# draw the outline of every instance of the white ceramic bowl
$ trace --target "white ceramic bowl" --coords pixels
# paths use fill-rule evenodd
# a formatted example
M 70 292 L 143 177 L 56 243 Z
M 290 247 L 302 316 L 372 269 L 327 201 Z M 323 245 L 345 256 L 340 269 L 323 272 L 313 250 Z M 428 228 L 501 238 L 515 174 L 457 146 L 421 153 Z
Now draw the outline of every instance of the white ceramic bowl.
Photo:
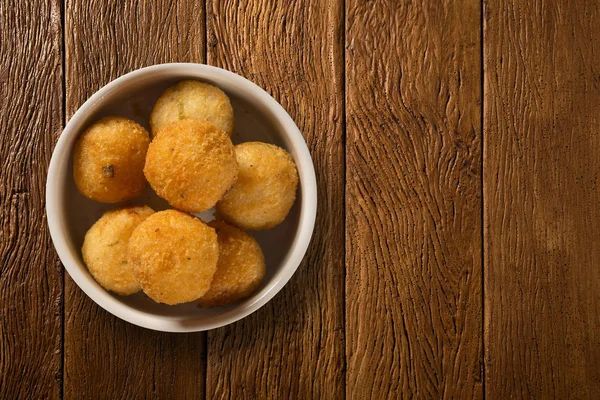
M 84 103 L 67 124 L 55 147 L 48 171 L 46 200 L 48 223 L 52 239 L 58 254 L 68 273 L 82 290 L 101 307 L 116 316 L 133 324 L 160 331 L 179 332 L 201 331 L 220 327 L 240 319 L 255 311 L 275 296 L 293 275 L 304 256 L 312 235 L 316 216 L 317 194 L 315 172 L 308 148 L 296 125 L 280 104 L 262 89 L 244 78 L 231 72 L 207 65 L 178 63 L 151 66 L 127 74 L 107 84 Z M 267 262 L 267 274 L 261 286 L 253 296 L 237 304 L 210 309 L 200 309 L 193 303 L 171 306 L 156 303 L 141 293 L 125 297 L 115 295 L 105 290 L 94 280 L 83 263 L 80 250 L 85 233 L 104 211 L 118 206 L 98 203 L 85 198 L 76 189 L 72 175 L 72 149 L 78 135 L 89 125 L 105 115 L 121 115 L 135 120 L 148 129 L 148 117 L 155 101 L 165 88 L 183 79 L 196 79 L 216 85 L 226 92 L 231 99 L 235 115 L 234 143 L 249 141 L 263 141 L 278 145 L 288 150 L 293 156 L 298 168 L 300 183 L 296 202 L 285 221 L 271 230 L 252 233 L 262 247 Z M 159 198 L 149 189 L 132 204 L 148 204 L 156 210 L 170 208 L 166 202 Z M 212 215 L 204 213 L 201 217 L 209 220 Z

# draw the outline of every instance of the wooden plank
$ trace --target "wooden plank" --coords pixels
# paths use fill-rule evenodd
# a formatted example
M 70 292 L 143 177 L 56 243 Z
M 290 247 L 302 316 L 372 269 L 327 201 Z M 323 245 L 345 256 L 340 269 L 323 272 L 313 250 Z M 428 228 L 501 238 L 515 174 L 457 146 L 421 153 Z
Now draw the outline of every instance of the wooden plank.
M 14 2 L 2 0 L 0 4 L 0 30 L 1 34 L 0 61 L 0 170 L 0 398 L 59 398 L 61 393 L 62 367 L 62 267 L 52 246 L 45 215 L 45 179 L 52 149 L 62 127 L 63 114 L 62 101 L 62 31 L 59 1 Z
M 485 291 L 486 394 L 491 398 L 600 399 L 600 193 L 599 189 L 600 167 L 600 9 L 596 1 L 522 1 L 508 3 L 485 1 L 485 69 L 484 134 L 485 264 Z
M 207 398 L 223 398 L 287 398 L 291 395 L 300 398 L 339 398 L 344 396 L 344 346 L 343 323 L 344 285 L 344 209 L 343 90 L 343 65 L 342 56 L 343 10 L 341 1 L 315 1 L 271 2 L 248 0 L 240 2 L 212 1 L 207 3 L 208 63 L 231 70 L 250 79 L 273 95 L 293 117 L 306 139 L 311 151 L 317 173 L 319 202 L 316 230 L 306 258 L 292 279 L 280 294 L 256 313 L 233 325 L 208 332 Z
M 347 163 L 346 212 L 346 323 L 348 372 L 346 394 L 348 398 L 482 398 L 481 268 L 481 54 L 480 31 L 481 5 L 479 1 L 368 2 L 348 0 L 346 16 Z
M 71 279 L 67 277 L 65 305 L 65 398 L 84 398 L 100 395 L 106 398 L 203 398 L 205 379 L 205 333 L 180 335 L 161 333 L 139 328 L 114 317 L 95 305 L 75 284 Z M 69 117 L 96 90 L 121 74 L 151 64 L 174 61 L 203 62 L 205 57 L 205 29 L 204 4 L 193 0 L 174 2 L 164 0 L 149 2 L 134 0 L 122 2 L 102 2 L 82 0 L 68 0 L 66 6 L 66 106 Z

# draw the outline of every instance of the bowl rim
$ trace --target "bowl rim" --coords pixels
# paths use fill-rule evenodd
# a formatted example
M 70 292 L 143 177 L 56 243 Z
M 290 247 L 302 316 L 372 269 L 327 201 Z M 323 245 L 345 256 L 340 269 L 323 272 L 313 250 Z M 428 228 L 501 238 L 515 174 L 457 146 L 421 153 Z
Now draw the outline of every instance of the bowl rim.
M 199 332 L 225 326 L 248 316 L 269 302 L 289 281 L 298 268 L 304 257 L 313 234 L 317 209 L 317 186 L 314 165 L 305 140 L 292 118 L 278 102 L 264 90 L 246 78 L 227 70 L 210 65 L 193 63 L 167 63 L 149 66 L 132 71 L 113 80 L 94 93 L 74 114 L 65 126 L 55 145 L 47 172 L 46 191 L 46 215 L 51 238 L 58 255 L 66 270 L 81 290 L 99 306 L 115 316 L 132 324 L 157 331 L 170 332 Z M 108 93 L 127 82 L 141 79 L 157 73 L 163 74 L 171 72 L 178 76 L 187 76 L 199 79 L 227 80 L 236 85 L 236 90 L 251 95 L 268 110 L 281 126 L 281 133 L 289 142 L 290 149 L 297 165 L 302 194 L 299 220 L 294 239 L 287 255 L 269 284 L 252 297 L 252 301 L 239 308 L 229 309 L 205 322 L 196 320 L 182 321 L 166 316 L 161 316 L 135 309 L 123 303 L 97 284 L 84 267 L 85 271 L 81 270 L 80 264 L 66 239 L 66 223 L 62 215 L 64 192 L 57 184 L 69 162 L 73 143 L 88 116 Z

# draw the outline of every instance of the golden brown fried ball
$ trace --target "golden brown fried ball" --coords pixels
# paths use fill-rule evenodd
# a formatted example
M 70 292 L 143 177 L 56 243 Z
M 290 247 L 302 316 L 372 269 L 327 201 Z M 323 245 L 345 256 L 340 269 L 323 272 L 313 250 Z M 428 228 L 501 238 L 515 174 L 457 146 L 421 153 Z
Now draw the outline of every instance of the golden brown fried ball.
M 219 258 L 216 272 L 208 292 L 199 299 L 199 306 L 208 307 L 220 306 L 236 302 L 251 295 L 258 287 L 264 278 L 266 271 L 264 255 L 257 241 L 251 236 L 239 229 L 220 221 L 213 221 L 208 225 L 216 229 L 218 235 L 219 249 Z
M 283 149 L 271 144 L 256 142 L 247 142 L 235 146 L 236 157 L 239 167 L 239 177 L 235 184 L 217 204 L 217 216 L 245 230 L 259 230 L 268 229 L 280 223 L 285 219 L 295 200 L 298 178 L 296 167 L 291 155 Z
M 237 180 L 238 168 L 233 145 L 229 137 L 222 131 L 206 121 L 198 120 L 182 120 L 174 123 L 163 129 L 153 140 L 148 149 L 144 171 L 147 180 L 158 195 L 166 200 L 174 207 L 181 210 L 191 212 L 201 212 L 213 207 L 216 203 L 233 184 Z
M 149 135 L 145 129 L 135 122 L 122 117 L 106 117 L 95 123 L 80 135 L 75 145 L 73 157 L 73 171 L 75 183 L 80 193 L 93 200 L 104 203 L 116 203 L 131 200 L 140 195 L 147 184 L 143 174 L 143 169 L 146 152 L 150 141 Z
M 176 121 L 186 119 L 199 119 L 206 120 L 225 132 L 231 137 L 233 133 L 234 121 L 233 109 L 228 96 L 220 89 L 204 82 L 189 80 L 180 82 L 166 90 L 157 101 L 150 116 L 150 125 L 153 136 L 167 126 Z
M 121 295 L 128 295 L 138 292 L 141 288 L 127 261 L 127 249 L 130 237 L 135 228 L 154 212 L 150 207 L 143 206 L 141 207 L 130 207 L 107 211 L 86 233 L 82 249 L 82 256 L 89 271 L 98 283 L 106 289 Z
M 219 253 L 217 235 L 215 231 L 199 219 L 186 213 L 174 210 L 168 210 L 154 213 L 135 229 L 129 242 L 128 253 L 128 261 L 145 294 L 157 302 L 171 305 L 193 301 L 205 294 L 208 290 L 216 270 Z

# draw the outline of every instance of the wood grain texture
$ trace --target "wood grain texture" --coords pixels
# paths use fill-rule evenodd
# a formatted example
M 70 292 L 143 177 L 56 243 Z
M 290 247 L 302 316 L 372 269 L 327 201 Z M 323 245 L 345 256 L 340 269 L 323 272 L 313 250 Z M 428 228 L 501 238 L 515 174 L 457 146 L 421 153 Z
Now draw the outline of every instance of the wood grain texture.
M 347 163 L 346 275 L 347 397 L 355 399 L 376 398 L 478 398 L 482 397 L 481 188 L 481 53 L 480 32 L 481 4 L 477 1 L 368 2 L 348 0 L 346 17 Z
M 38 1 L 22 2 L 0 1 L 0 8 L 0 219 L 0 398 L 60 398 L 62 371 L 62 268 L 53 249 L 45 217 L 45 177 L 53 145 L 62 127 L 62 36 L 60 6 L 59 1 Z
M 485 2 L 485 69 L 484 134 L 485 262 L 485 292 L 486 394 L 491 398 L 600 399 L 600 168 L 600 8 L 597 1 L 523 1 L 509 3 Z
M 342 398 L 344 394 L 344 337 L 343 333 L 344 275 L 344 230 L 343 67 L 342 54 L 343 12 L 341 1 L 310 1 L 278 2 L 247 0 L 242 2 L 224 1 L 207 2 L 208 62 L 233 71 L 252 80 L 273 95 L 293 117 L 307 141 L 317 172 L 319 203 L 316 229 L 306 258 L 288 285 L 270 302 L 251 316 L 232 325 L 208 333 L 207 397 L 212 399 L 271 398 Z
M 205 335 L 201 333 L 181 335 L 155 332 L 140 328 L 115 318 L 96 305 L 67 276 L 66 280 L 65 315 L 65 381 L 64 393 L 66 398 L 204 398 L 205 370 Z M 66 5 L 65 44 L 66 48 L 66 106 L 69 117 L 95 91 L 119 75 L 147 65 L 175 61 L 203 62 L 205 57 L 204 4 L 196 1 L 144 1 L 106 2 L 67 0 Z

